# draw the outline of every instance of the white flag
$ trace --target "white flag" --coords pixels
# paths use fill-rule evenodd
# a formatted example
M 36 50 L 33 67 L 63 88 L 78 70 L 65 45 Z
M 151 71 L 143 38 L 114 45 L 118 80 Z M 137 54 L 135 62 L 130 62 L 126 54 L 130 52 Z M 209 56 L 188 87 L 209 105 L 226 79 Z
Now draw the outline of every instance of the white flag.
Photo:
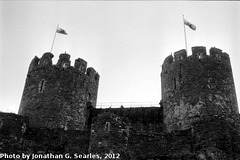
M 56 32 L 58 33 L 67 35 L 66 31 L 61 28 L 58 27 Z
M 196 30 L 196 26 L 193 24 L 184 19 L 184 24 L 190 27 L 191 29 L 195 31 Z

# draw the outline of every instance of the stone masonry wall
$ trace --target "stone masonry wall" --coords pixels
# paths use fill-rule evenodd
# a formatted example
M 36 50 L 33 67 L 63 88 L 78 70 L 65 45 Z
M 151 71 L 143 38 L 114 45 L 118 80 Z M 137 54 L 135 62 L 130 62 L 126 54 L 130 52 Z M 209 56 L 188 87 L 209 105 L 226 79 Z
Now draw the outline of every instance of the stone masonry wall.
M 187 57 L 186 50 L 181 50 L 174 53 L 174 57 L 170 55 L 170 56 L 166 58 L 162 66 L 161 81 L 162 79 L 162 103 L 164 115 L 164 123 L 166 127 L 166 131 L 189 129 L 192 123 L 202 119 L 202 117 L 211 117 L 216 115 L 225 117 L 229 119 L 234 119 L 238 114 L 238 109 L 235 89 L 232 72 L 230 61 L 228 54 L 224 53 L 219 49 L 215 48 L 210 48 L 210 55 L 207 55 L 205 47 L 192 47 L 192 55 Z
M 124 116 L 131 112 L 139 113 L 134 116 L 137 117 L 141 117 L 142 113 L 150 113 L 149 111 L 158 109 L 153 107 L 154 108 L 131 108 L 105 109 L 97 110 L 93 118 L 91 131 L 89 152 L 98 153 L 102 157 L 107 154 L 120 155 L 121 160 L 165 160 L 180 160 L 184 159 L 191 160 L 207 159 L 212 160 L 235 160 L 240 159 L 240 138 L 239 129 L 237 126 L 237 122 L 230 122 L 223 117 L 206 117 L 201 121 L 197 121 L 193 122 L 191 128 L 184 130 L 176 130 L 169 133 L 159 130 L 157 131 L 145 126 L 152 121 L 146 121 L 144 122 L 140 119 L 138 119 L 139 128 L 136 130 L 133 119 L 129 116 Z M 137 112 L 141 109 L 144 112 Z
M 135 150 L 130 149 L 130 143 L 134 147 L 133 144 L 137 145 L 137 143 L 134 143 L 135 139 L 133 135 L 145 134 L 144 135 L 161 133 L 163 129 L 162 118 L 162 108 L 158 107 L 140 108 L 142 107 L 136 108 L 120 108 L 96 109 L 93 114 L 93 118 L 91 127 L 90 146 L 89 151 L 95 153 L 99 153 L 102 158 L 107 154 L 112 154 L 116 156 L 120 155 L 120 159 L 124 160 L 131 159 L 136 156 Z M 135 148 L 140 149 L 139 147 L 135 146 Z
M 226 119 L 222 117 L 215 116 L 211 118 L 209 118 L 209 117 L 197 122 L 194 122 L 192 125 L 193 142 L 193 151 L 196 151 L 200 157 L 200 155 L 208 159 L 229 159 L 233 160 L 240 159 L 240 139 L 239 128 L 237 127 L 237 123 L 233 121 L 232 122 L 226 121 Z
M 59 155 L 68 155 L 73 158 L 57 158 L 62 160 L 69 159 L 78 159 L 73 155 L 94 155 L 99 158 L 104 159 L 106 155 L 118 157 L 122 160 L 180 160 L 184 159 L 191 160 L 207 159 L 212 160 L 240 160 L 240 142 L 239 125 L 235 122 L 230 123 L 221 117 L 206 118 L 202 121 L 194 122 L 191 129 L 176 131 L 169 133 L 162 132 L 161 130 L 151 129 L 149 123 L 160 123 L 157 119 L 151 118 L 148 114 L 154 115 L 159 108 L 154 107 L 152 108 L 138 108 L 134 111 L 134 108 L 104 109 L 95 109 L 91 127 L 89 131 L 71 130 L 66 130 L 59 128 L 52 129 L 46 128 L 35 128 L 29 127 L 28 117 L 18 115 L 10 113 L 4 113 L 0 112 L 0 153 L 17 154 L 37 154 L 44 155 L 48 154 Z M 137 125 L 143 126 L 143 130 L 135 128 L 133 117 L 123 116 L 135 111 L 135 117 L 139 117 Z M 142 113 L 146 113 L 148 120 L 142 122 Z
M 75 153 L 80 154 L 87 154 L 89 145 L 89 138 L 90 134 L 86 131 L 74 130 L 66 130 L 58 128 L 59 129 L 39 128 L 33 128 L 29 127 L 28 123 L 28 119 L 27 117 L 14 114 L 10 113 L 4 113 L 0 112 L 1 125 L 0 128 L 0 153 L 8 154 L 9 155 L 13 154 L 18 155 L 16 154 L 22 155 L 22 153 L 30 155 L 35 154 L 45 155 L 49 154 L 56 155 L 68 155 L 72 157 L 72 159 L 77 159 L 73 157 Z M 13 158 L 1 157 L 1 159 L 17 159 Z M 58 159 L 70 159 L 65 157 L 64 157 Z M 47 158 L 53 160 L 58 158 Z
M 143 108 L 145 107 L 124 108 L 123 107 L 121 108 L 114 108 L 100 109 L 96 109 L 94 113 L 94 117 L 103 112 L 109 112 L 124 118 L 126 118 L 130 121 L 131 125 L 131 130 L 135 132 L 150 133 L 158 133 L 163 131 L 163 108 L 161 107 L 149 107 Z
M 66 130 L 70 129 L 83 130 L 86 128 L 88 113 L 87 103 L 91 103 L 91 106 L 96 107 L 97 95 L 99 79 L 98 73 L 92 68 L 87 68 L 87 62 L 80 58 L 76 60 L 74 66 L 71 66 L 70 55 L 66 54 L 61 54 L 56 65 L 52 64 L 53 55 L 47 51 L 41 58 L 35 57 L 30 64 L 20 105 L 19 114 L 29 117 L 31 127 L 63 128 Z

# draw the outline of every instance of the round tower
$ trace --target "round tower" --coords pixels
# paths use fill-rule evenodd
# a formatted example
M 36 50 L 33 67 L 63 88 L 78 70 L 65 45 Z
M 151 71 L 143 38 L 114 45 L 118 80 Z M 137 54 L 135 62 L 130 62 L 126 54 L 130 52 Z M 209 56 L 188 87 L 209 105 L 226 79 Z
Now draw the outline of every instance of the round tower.
M 162 90 L 162 99 L 161 104 L 163 108 L 164 116 L 164 123 L 166 127 L 166 131 L 169 132 L 176 130 L 181 130 L 191 128 L 191 123 L 199 120 L 216 116 L 224 117 L 228 120 L 234 119 L 234 118 L 238 113 L 238 109 L 235 89 L 231 66 L 229 56 L 227 53 L 223 53 L 222 50 L 215 48 L 210 48 L 210 55 L 206 55 L 206 48 L 201 46 L 196 47 L 192 47 L 192 55 L 187 56 L 186 50 L 181 50 L 174 53 L 174 57 L 171 55 L 166 58 L 162 66 L 161 80 Z
M 75 60 L 74 66 L 71 66 L 70 55 L 65 53 L 60 55 L 57 64 L 53 66 L 52 62 L 53 54 L 47 51 L 40 59 L 35 56 L 30 65 L 28 72 L 22 97 L 18 114 L 29 117 L 29 127 L 36 127 L 59 128 L 81 130 L 87 129 L 86 127 L 88 116 L 88 107 L 91 106 L 96 107 L 97 95 L 99 79 L 98 73 L 92 68 L 87 68 L 87 62 L 79 58 Z

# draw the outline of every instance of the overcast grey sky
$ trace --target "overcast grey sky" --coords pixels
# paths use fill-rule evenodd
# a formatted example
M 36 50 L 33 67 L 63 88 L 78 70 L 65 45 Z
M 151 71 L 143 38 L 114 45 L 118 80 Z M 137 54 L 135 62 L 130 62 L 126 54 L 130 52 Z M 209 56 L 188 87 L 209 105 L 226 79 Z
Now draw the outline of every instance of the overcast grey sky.
M 182 15 L 183 13 L 186 19 L 197 26 L 196 32 L 186 27 L 188 43 L 188 53 L 192 46 L 206 46 L 208 51 L 213 46 L 221 49 L 230 55 L 236 88 L 239 102 L 240 98 L 240 79 L 239 64 L 240 54 L 239 50 L 240 34 L 240 2 L 204 1 L 90 1 L 14 1 L 0 1 L 0 111 L 14 112 L 17 113 L 21 98 L 29 64 L 35 55 L 41 57 L 43 53 L 50 51 L 57 24 L 62 28 L 66 30 L 69 35 L 57 35 L 53 52 L 55 56 L 53 60 L 56 64 L 60 53 L 64 53 L 65 51 L 71 55 L 72 66 L 76 58 L 83 58 L 88 62 L 88 66 L 94 67 L 100 74 L 100 83 L 98 95 L 98 102 L 159 102 L 161 98 L 161 86 L 160 79 L 161 65 L 166 57 L 172 53 L 181 49 L 185 48 Z

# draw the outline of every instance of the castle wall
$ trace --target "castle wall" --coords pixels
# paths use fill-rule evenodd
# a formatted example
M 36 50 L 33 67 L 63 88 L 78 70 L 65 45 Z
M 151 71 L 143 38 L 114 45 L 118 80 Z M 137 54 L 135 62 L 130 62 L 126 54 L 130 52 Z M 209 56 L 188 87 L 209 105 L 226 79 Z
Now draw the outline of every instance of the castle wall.
M 229 123 L 226 121 L 221 117 L 214 117 L 210 119 L 206 119 L 193 123 L 192 131 L 194 135 L 194 150 L 203 150 L 207 147 L 214 147 L 220 150 L 222 150 L 229 155 L 232 155 L 233 151 L 233 136 L 232 132 L 234 132 L 233 125 L 234 124 Z
M 41 128 L 32 128 L 28 126 L 28 119 L 27 117 L 10 113 L 4 113 L 0 112 L 1 125 L 0 130 L 0 152 L 9 155 L 13 154 L 17 155 L 28 154 L 32 155 L 33 153 L 36 154 L 47 155 L 45 154 L 62 155 L 68 154 L 73 157 L 74 153 L 82 154 L 86 154 L 88 152 L 89 140 L 89 132 L 85 131 L 75 130 L 66 130 L 58 128 L 57 129 Z M 15 159 L 11 158 L 3 157 L 5 155 L 1 155 L 1 159 Z M 65 158 L 54 158 L 57 159 L 69 159 L 64 157 Z
M 121 116 L 119 111 L 114 113 L 107 109 L 105 110 L 101 110 L 93 119 L 91 131 L 70 130 L 66 130 L 59 128 L 52 129 L 46 128 L 32 128 L 28 126 L 28 119 L 27 117 L 9 113 L 0 113 L 1 124 L 0 131 L 0 152 L 10 154 L 39 154 L 44 155 L 48 154 L 57 155 L 69 155 L 73 158 L 56 158 L 59 159 L 76 159 L 73 154 L 84 155 L 94 154 L 102 157 L 103 160 L 107 153 L 108 155 L 118 157 L 122 160 L 149 159 L 155 160 L 164 159 L 168 160 L 193 159 L 197 159 L 201 158 L 210 159 L 236 160 L 240 158 L 240 143 L 239 128 L 235 126 L 237 124 L 230 123 L 221 117 L 214 117 L 210 119 L 205 119 L 201 121 L 194 122 L 191 129 L 172 132 L 171 133 L 157 132 L 134 131 L 134 127 L 132 127 L 132 122 L 127 117 Z M 145 108 L 147 113 L 149 108 Z M 12 159 L 10 158 L 2 158 L 5 159 Z M 121 111 L 124 112 L 125 108 Z
M 162 108 L 158 107 L 154 107 L 144 108 L 141 107 L 137 108 L 120 108 L 96 109 L 94 112 L 91 128 L 91 132 L 89 148 L 89 152 L 96 152 L 100 153 L 103 158 L 105 153 L 111 153 L 116 155 L 119 154 L 121 159 L 129 159 L 138 158 L 134 155 L 136 151 L 129 148 L 133 147 L 138 144 L 133 142 L 139 140 L 140 135 L 136 140 L 133 135 L 138 135 L 142 134 L 147 135 L 152 134 L 161 133 L 163 129 L 162 116 Z M 134 148 L 140 149 L 139 145 Z M 163 146 L 162 143 L 158 145 Z
M 234 160 L 239 158 L 240 154 L 240 141 L 239 126 L 238 128 L 239 122 L 235 121 L 228 121 L 223 117 L 215 116 L 210 118 L 205 118 L 199 121 L 193 123 L 191 128 L 193 140 L 193 151 L 195 151 L 198 155 L 199 156 L 204 157 L 208 159 L 225 159 Z
M 19 109 L 19 115 L 23 115 L 29 117 L 31 127 L 63 128 L 66 130 L 70 129 L 81 130 L 85 130 L 88 116 L 87 102 L 92 106 L 96 108 L 97 95 L 99 79 L 98 73 L 92 68 L 87 68 L 87 62 L 80 58 L 76 60 L 74 66 L 71 66 L 70 55 L 66 54 L 61 54 L 56 65 L 52 64 L 53 55 L 47 51 L 41 58 L 35 57 L 30 64 Z
M 120 155 L 119 159 L 125 160 L 129 159 L 133 160 L 138 159 L 151 159 L 155 160 L 160 159 L 164 159 L 185 158 L 193 157 L 190 153 L 192 150 L 192 139 L 190 130 L 175 132 L 177 133 L 163 133 L 162 129 L 156 129 L 156 126 L 162 126 L 162 120 L 158 121 L 157 115 L 159 115 L 158 110 L 161 114 L 161 108 L 155 107 L 150 107 L 148 108 L 120 108 L 96 110 L 96 114 L 94 116 L 92 125 L 91 130 L 89 149 L 90 152 L 98 152 L 103 158 L 106 153 L 109 153 L 115 155 Z M 143 115 L 146 115 L 145 120 Z
M 24 134 L 26 129 L 29 125 L 29 119 L 26 117 L 21 116 L 11 113 L 6 113 L 0 112 L 0 130 L 1 134 L 6 136 L 13 135 L 14 135 L 19 138 Z
M 159 133 L 163 131 L 163 112 L 162 107 L 135 107 L 133 108 L 114 108 L 100 109 L 96 109 L 93 116 L 96 117 L 100 114 L 103 113 L 108 112 L 120 116 L 118 117 L 123 117 L 124 119 L 128 119 L 131 124 L 131 126 L 130 127 L 133 132 L 146 133 L 144 134 L 153 133 Z
M 234 84 L 230 60 L 228 54 L 224 53 L 219 49 L 215 48 L 210 48 L 210 55 L 207 55 L 205 47 L 192 47 L 192 55 L 187 57 L 186 50 L 181 50 L 174 53 L 174 57 L 170 55 L 165 60 L 162 66 L 161 80 L 162 82 L 162 103 L 164 115 L 164 123 L 168 132 L 175 130 L 189 129 L 192 123 L 203 118 L 203 117 L 222 116 L 232 119 L 238 115 L 238 109 Z

